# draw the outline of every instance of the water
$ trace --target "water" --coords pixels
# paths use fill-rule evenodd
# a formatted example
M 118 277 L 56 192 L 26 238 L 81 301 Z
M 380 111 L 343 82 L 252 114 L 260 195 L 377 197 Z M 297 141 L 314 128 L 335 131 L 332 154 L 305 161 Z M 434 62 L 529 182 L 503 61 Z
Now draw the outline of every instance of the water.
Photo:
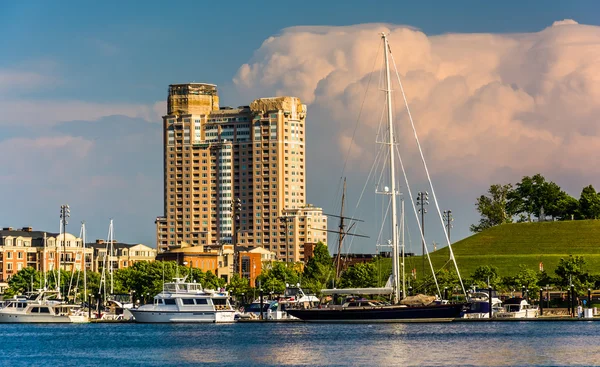
M 456 366 L 513 366 L 600 365 L 600 322 L 488 322 L 482 323 L 396 324 L 373 324 L 242 323 L 225 325 L 143 324 L 22 325 L 14 324 L 0 324 L 0 366 L 7 366 L 189 366 L 193 365 L 216 366 Z

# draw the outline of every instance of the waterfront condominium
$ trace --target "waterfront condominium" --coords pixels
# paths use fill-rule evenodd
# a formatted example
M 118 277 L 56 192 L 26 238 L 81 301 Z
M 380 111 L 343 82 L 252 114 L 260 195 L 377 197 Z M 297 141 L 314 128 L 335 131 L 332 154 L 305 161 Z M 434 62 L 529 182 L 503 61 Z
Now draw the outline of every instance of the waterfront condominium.
M 321 209 L 306 204 L 305 148 L 306 108 L 297 97 L 258 98 L 248 106 L 220 107 L 216 85 L 202 83 L 170 84 L 167 105 L 167 112 L 163 119 L 164 177 L 164 215 L 156 219 L 158 252 L 185 245 L 198 246 L 231 243 L 247 247 L 261 247 L 274 253 L 278 259 L 286 261 L 304 261 L 304 245 L 326 240 L 327 219 Z

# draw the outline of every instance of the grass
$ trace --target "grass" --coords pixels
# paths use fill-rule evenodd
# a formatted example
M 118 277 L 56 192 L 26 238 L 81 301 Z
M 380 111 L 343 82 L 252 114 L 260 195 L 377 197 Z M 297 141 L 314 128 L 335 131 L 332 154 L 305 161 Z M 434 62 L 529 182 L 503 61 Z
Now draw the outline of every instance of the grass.
M 587 270 L 592 274 L 600 274 L 600 220 L 574 221 L 508 224 L 497 226 L 454 243 L 452 246 L 462 277 L 469 277 L 478 266 L 485 265 L 496 266 L 501 276 L 514 275 L 521 264 L 537 271 L 540 262 L 543 262 L 544 268 L 550 275 L 554 275 L 554 271 L 560 259 L 572 255 L 583 256 L 587 263 Z M 450 250 L 446 247 L 430 254 L 435 269 L 439 269 L 444 266 L 448 268 L 453 268 L 453 263 L 447 262 Z M 422 274 L 422 257 L 418 256 L 407 259 L 407 273 L 412 268 L 417 268 L 417 274 Z M 427 265 L 426 275 L 431 273 Z

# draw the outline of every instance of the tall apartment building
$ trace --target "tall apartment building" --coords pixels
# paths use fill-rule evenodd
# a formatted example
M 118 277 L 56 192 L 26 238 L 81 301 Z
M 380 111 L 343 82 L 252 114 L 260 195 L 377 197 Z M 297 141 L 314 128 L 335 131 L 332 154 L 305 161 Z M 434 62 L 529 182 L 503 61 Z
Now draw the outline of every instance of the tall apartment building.
M 164 174 L 164 216 L 157 218 L 157 247 L 160 252 L 184 244 L 203 245 L 219 243 L 235 243 L 243 246 L 262 247 L 276 253 L 280 260 L 301 261 L 302 238 L 286 230 L 290 222 L 286 210 L 306 207 L 305 146 L 305 130 L 306 106 L 296 97 L 259 98 L 249 105 L 236 108 L 220 107 L 216 86 L 202 83 L 169 85 L 167 113 L 163 118 Z M 324 230 L 318 239 L 327 242 Z M 321 219 L 326 225 L 326 217 L 321 214 Z

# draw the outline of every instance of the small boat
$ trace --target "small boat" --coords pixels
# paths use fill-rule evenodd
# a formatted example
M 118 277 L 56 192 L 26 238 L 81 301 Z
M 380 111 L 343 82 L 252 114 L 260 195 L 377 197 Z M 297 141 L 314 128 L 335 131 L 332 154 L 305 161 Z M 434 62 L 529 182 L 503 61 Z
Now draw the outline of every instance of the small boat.
M 294 309 L 304 309 L 316 307 L 319 302 L 319 298 L 313 295 L 306 295 L 299 285 L 296 287 L 290 287 L 287 283 L 284 295 L 276 300 L 263 299 L 262 317 L 266 320 L 297 320 L 297 318 L 289 314 L 287 310 Z M 239 315 L 240 319 L 260 319 L 261 315 L 261 301 L 258 299 L 252 303 Z
M 0 310 L 0 323 L 81 323 L 88 322 L 88 319 L 80 305 L 68 304 L 58 299 L 58 291 L 39 290 L 24 297 L 19 296 L 5 301 L 3 306 Z
M 489 294 L 486 292 L 480 292 L 472 292 L 468 299 L 468 307 L 465 311 L 462 317 L 465 318 L 472 319 L 489 318 L 490 316 Z M 503 310 L 501 300 L 495 296 L 495 292 L 492 293 L 492 318 L 499 312 Z
M 141 323 L 229 323 L 235 321 L 235 311 L 232 307 L 229 301 L 229 294 L 225 291 L 205 290 L 200 284 L 185 282 L 185 278 L 175 278 L 173 282 L 165 283 L 162 292 L 155 296 L 152 304 L 143 305 L 136 309 L 129 309 L 133 316 L 135 321 Z
M 535 318 L 539 316 L 539 310 L 538 306 L 531 305 L 526 301 L 528 300 L 519 297 L 511 298 L 504 301 L 503 310 L 497 313 L 494 317 L 501 318 Z

